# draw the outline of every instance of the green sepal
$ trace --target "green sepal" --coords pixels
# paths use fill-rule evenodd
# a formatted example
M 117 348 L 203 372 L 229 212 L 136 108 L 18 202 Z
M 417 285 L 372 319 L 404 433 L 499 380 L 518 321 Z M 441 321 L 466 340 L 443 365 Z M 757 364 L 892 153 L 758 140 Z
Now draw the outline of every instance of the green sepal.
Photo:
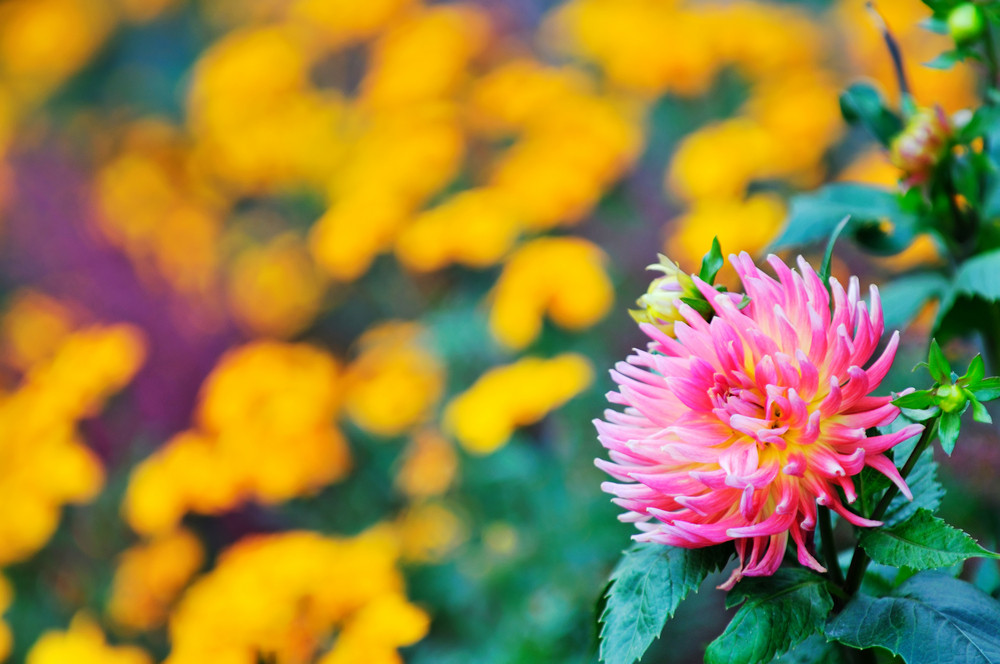
M 893 405 L 901 408 L 916 409 L 925 409 L 930 407 L 934 404 L 933 397 L 933 393 L 929 390 L 920 390 L 896 398 L 892 401 Z
M 961 411 L 945 412 L 941 415 L 938 434 L 942 449 L 949 456 L 952 454 L 960 431 L 960 425 Z
M 904 127 L 901 118 L 888 108 L 880 93 L 871 85 L 864 83 L 855 83 L 847 88 L 840 96 L 840 107 L 843 117 L 849 124 L 863 126 L 880 142 L 885 146 L 889 146 L 892 140 Z
M 710 250 L 703 258 L 698 276 L 704 281 L 711 285 L 724 264 L 724 260 L 718 238 L 714 236 Z
M 932 378 L 939 384 L 951 384 L 950 375 L 951 369 L 941 349 L 936 340 L 932 338 L 930 344 L 927 366 Z

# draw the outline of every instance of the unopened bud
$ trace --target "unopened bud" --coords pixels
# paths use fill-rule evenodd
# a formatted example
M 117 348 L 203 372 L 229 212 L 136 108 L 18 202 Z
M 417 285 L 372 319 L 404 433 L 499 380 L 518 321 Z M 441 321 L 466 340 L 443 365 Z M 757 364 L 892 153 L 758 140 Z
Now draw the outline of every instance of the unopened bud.
M 936 401 L 939 406 L 944 412 L 948 413 L 957 411 L 964 407 L 968 399 L 960 387 L 952 384 L 953 385 L 942 385 L 936 391 Z
M 953 128 L 948 117 L 940 107 L 935 106 L 933 109 L 925 108 L 918 111 L 909 121 L 901 133 L 895 137 L 890 148 L 890 159 L 893 164 L 902 170 L 906 177 L 904 183 L 909 186 L 920 184 L 928 179 L 936 166 L 947 153 L 953 136 Z
M 966 2 L 956 5 L 949 13 L 947 19 L 947 27 L 951 36 L 958 45 L 964 45 L 976 39 L 983 33 L 984 25 L 984 18 L 982 10 L 976 5 L 970 2 Z
M 634 320 L 640 323 L 651 323 L 667 334 L 673 336 L 674 323 L 684 320 L 677 308 L 677 301 L 683 298 L 702 298 L 690 275 L 683 272 L 677 265 L 661 254 L 659 262 L 648 266 L 647 269 L 662 272 L 663 276 L 653 280 L 645 294 L 638 298 L 636 302 L 640 309 L 629 311 Z

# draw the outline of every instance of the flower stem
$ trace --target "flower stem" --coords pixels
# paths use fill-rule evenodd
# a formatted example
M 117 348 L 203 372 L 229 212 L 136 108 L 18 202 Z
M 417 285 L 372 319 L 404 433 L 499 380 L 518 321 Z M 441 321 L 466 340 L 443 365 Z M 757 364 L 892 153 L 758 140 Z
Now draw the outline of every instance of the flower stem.
M 818 506 L 818 523 L 820 531 L 821 543 L 824 561 L 827 567 L 829 579 L 838 587 L 842 587 L 844 583 L 844 577 L 838 559 L 835 545 L 833 539 L 832 524 L 829 507 L 824 506 Z
M 848 596 L 853 596 L 859 589 L 870 560 L 859 542 L 855 548 L 843 588 Z M 930 424 L 926 425 L 920 438 L 900 472 L 903 479 L 907 477 L 933 439 L 937 432 L 940 420 L 940 412 Z M 886 491 L 869 518 L 878 521 L 883 517 L 899 490 L 893 483 Z

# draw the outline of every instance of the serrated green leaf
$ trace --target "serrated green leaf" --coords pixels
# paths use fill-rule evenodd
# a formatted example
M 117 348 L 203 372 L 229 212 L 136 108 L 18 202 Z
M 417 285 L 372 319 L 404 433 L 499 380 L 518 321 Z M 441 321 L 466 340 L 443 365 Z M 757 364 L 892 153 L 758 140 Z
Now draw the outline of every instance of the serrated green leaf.
M 705 657 L 706 664 L 755 664 L 768 661 L 787 652 L 810 636 L 820 632 L 833 606 L 833 602 L 826 588 L 825 578 L 801 568 L 779 568 L 773 576 L 744 578 L 727 597 L 727 606 L 742 604 L 723 634 L 709 645 Z
M 932 378 L 939 384 L 946 384 L 950 383 L 950 366 L 945 357 L 936 339 L 931 338 L 927 366 Z
M 709 284 L 713 284 L 716 276 L 724 264 L 724 258 L 722 254 L 720 245 L 717 237 L 714 237 L 712 243 L 710 251 L 703 257 L 699 274 L 700 278 Z
M 940 444 L 945 453 L 950 456 L 954 449 L 960 430 L 960 414 L 957 412 L 947 412 L 942 414 L 938 433 Z
M 684 598 L 692 591 L 696 591 L 707 575 L 724 567 L 731 554 L 732 548 L 726 545 L 699 549 L 687 549 L 652 543 L 640 543 L 632 546 L 623 555 L 611 576 L 611 584 L 606 596 L 607 601 L 601 617 L 600 658 L 609 664 L 632 664 L 640 659 Z
M 906 664 L 939 664 L 944 661 L 966 664 L 998 664 L 1000 656 L 1000 603 L 966 582 L 942 574 L 922 572 L 907 580 L 888 597 L 876 598 L 858 594 L 826 625 L 826 636 L 852 647 L 862 649 L 881 647 L 903 658 Z
M 840 106 L 843 117 L 850 124 L 855 124 L 863 126 L 878 140 L 885 146 L 889 146 L 894 136 L 902 130 L 902 120 L 888 108 L 879 92 L 871 85 L 864 83 L 856 83 L 847 88 L 840 96 Z
M 902 209 L 897 195 L 891 191 L 857 183 L 832 183 L 812 192 L 792 197 L 788 221 L 780 236 L 772 243 L 772 248 L 805 245 L 827 238 L 840 221 L 846 216 L 852 216 L 848 228 L 855 240 L 880 253 L 896 254 L 911 243 L 918 224 L 916 216 Z M 893 228 L 886 234 L 878 230 L 884 221 Z M 883 241 L 878 247 L 873 243 L 876 235 Z
M 933 569 L 947 566 L 972 557 L 998 557 L 994 553 L 987 551 L 961 530 L 954 528 L 925 509 L 921 509 L 908 519 L 894 526 L 867 530 L 860 535 L 859 542 L 874 562 L 897 567 L 907 567 L 917 570 Z
M 931 272 L 924 272 L 897 279 L 880 288 L 884 323 L 887 330 L 904 328 L 910 324 L 928 301 L 938 298 L 948 290 L 950 283 L 943 275 Z
M 933 393 L 929 390 L 920 390 L 897 398 L 893 400 L 892 404 L 900 408 L 923 409 L 930 407 L 933 403 Z

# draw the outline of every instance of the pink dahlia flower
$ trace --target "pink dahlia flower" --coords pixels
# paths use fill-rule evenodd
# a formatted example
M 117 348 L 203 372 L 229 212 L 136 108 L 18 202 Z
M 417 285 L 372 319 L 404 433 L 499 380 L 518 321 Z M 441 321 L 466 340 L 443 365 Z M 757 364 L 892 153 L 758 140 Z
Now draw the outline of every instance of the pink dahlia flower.
M 839 487 L 850 504 L 857 496 L 852 478 L 867 465 L 884 474 L 910 498 L 909 490 L 886 451 L 923 430 L 914 424 L 892 434 L 867 436 L 866 429 L 891 423 L 899 413 L 889 397 L 869 396 L 887 374 L 899 343 L 896 331 L 880 356 L 865 369 L 881 339 L 884 327 L 878 290 L 872 285 L 870 310 L 861 299 L 858 280 L 852 277 L 847 291 L 831 278 L 832 297 L 815 271 L 800 257 L 798 274 L 773 255 L 767 258 L 779 280 L 764 274 L 746 253 L 729 258 L 740 277 L 751 303 L 741 311 L 735 301 L 695 277 L 699 290 L 715 309 L 710 322 L 682 302 L 675 303 L 685 322 L 675 324 L 674 339 L 648 323 L 641 327 L 652 340 L 647 351 L 637 350 L 611 373 L 619 390 L 608 394 L 609 401 L 624 406 L 624 412 L 606 411 L 606 421 L 595 421 L 601 443 L 608 449 L 610 460 L 595 463 L 618 481 L 601 485 L 626 511 L 619 519 L 635 523 L 641 532 L 633 538 L 693 549 L 733 540 L 741 565 L 721 588 L 729 589 L 743 576 L 765 576 L 776 572 L 791 537 L 802 565 L 825 572 L 811 552 L 818 505 L 826 505 L 856 526 L 881 525 L 849 511 L 837 493 Z

